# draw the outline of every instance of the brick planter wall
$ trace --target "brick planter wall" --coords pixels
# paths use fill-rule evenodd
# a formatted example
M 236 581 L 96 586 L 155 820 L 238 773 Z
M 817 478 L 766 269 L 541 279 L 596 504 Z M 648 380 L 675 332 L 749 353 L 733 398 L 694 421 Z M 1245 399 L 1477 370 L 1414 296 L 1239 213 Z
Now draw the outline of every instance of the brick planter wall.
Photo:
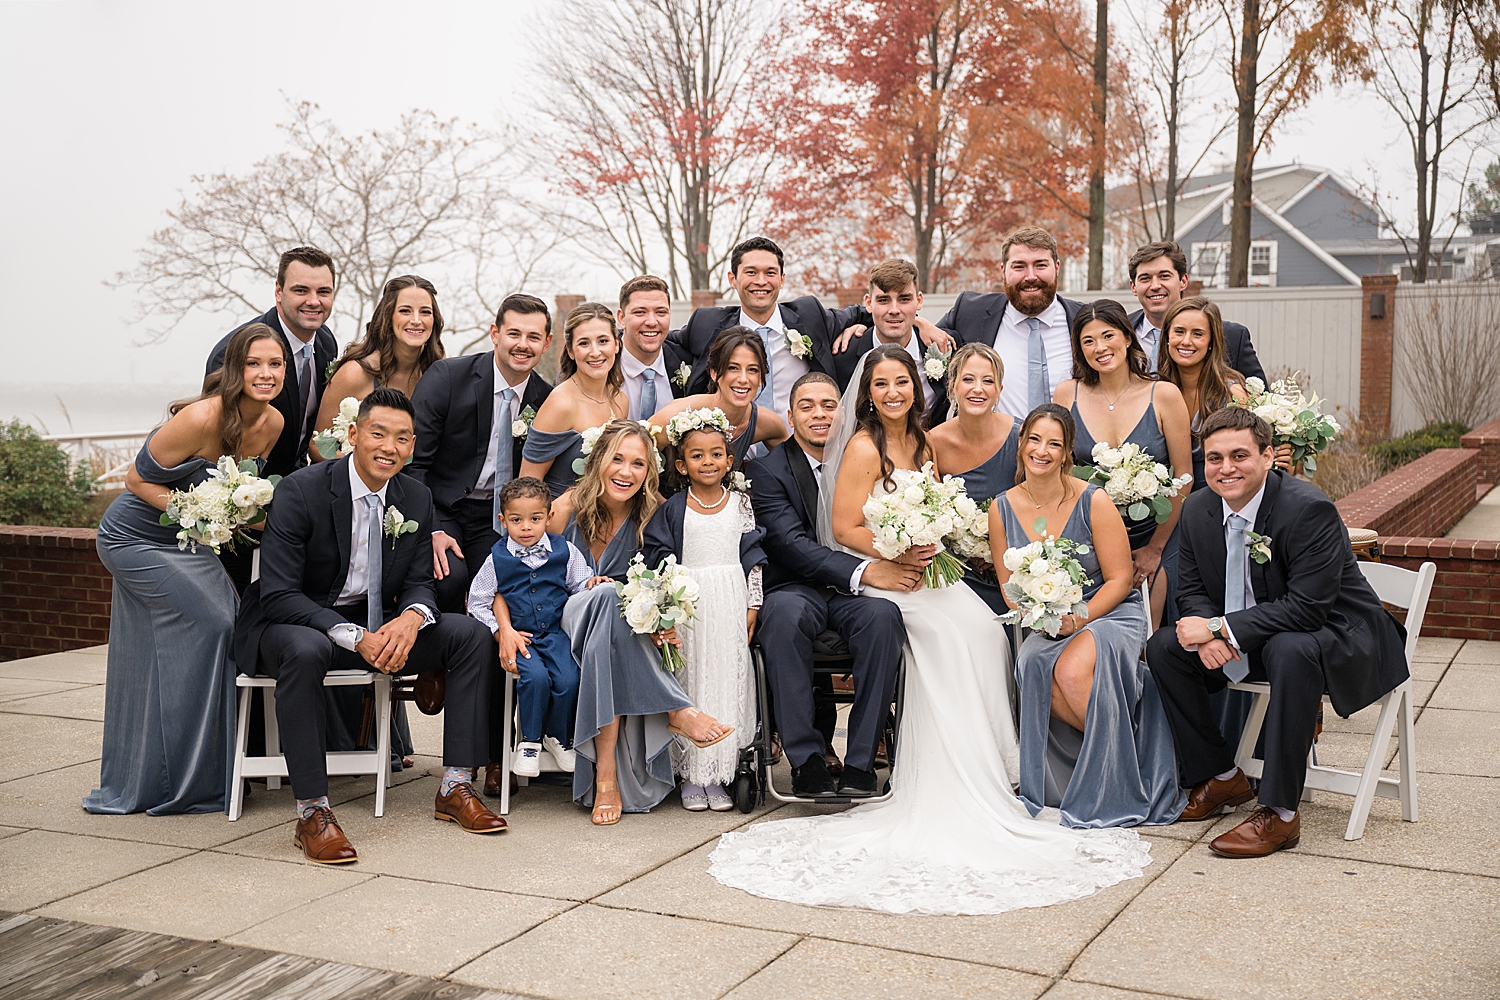
M 1422 631 L 1423 635 L 1493 640 L 1500 639 L 1500 541 L 1436 538 L 1390 537 L 1380 539 L 1381 561 L 1416 571 L 1423 561 L 1433 561 L 1438 568 Z
M 112 580 L 95 552 L 95 531 L 91 529 L 0 525 L 0 661 L 103 644 L 108 640 Z
M 1381 536 L 1435 537 L 1443 535 L 1477 502 L 1476 489 L 1481 458 L 1479 450 L 1463 449 L 1437 449 L 1336 502 L 1341 516 L 1348 527 L 1373 529 Z
M 1476 450 L 1479 454 L 1479 482 L 1483 484 L 1494 484 L 1500 481 L 1500 418 L 1476 428 L 1461 437 L 1461 448 Z

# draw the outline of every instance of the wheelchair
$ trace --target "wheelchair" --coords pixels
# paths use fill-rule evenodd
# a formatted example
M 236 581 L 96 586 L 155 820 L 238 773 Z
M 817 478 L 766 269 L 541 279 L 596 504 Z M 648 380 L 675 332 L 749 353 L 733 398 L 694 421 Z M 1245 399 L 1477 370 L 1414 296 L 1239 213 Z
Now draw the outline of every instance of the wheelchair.
M 842 805 L 885 801 L 889 798 L 904 696 L 905 663 L 898 669 L 893 703 L 887 712 L 884 734 L 888 763 L 880 794 L 866 797 L 840 796 L 811 798 L 783 792 L 776 788 L 771 776 L 772 744 L 771 695 L 763 651 L 758 639 L 751 648 L 757 703 L 757 725 L 754 741 L 742 749 L 730 793 L 740 813 L 749 813 L 768 796 L 780 802 Z M 813 644 L 814 689 L 836 704 L 852 704 L 854 695 L 834 689 L 834 676 L 853 673 L 853 658 L 843 638 L 829 629 L 815 637 Z

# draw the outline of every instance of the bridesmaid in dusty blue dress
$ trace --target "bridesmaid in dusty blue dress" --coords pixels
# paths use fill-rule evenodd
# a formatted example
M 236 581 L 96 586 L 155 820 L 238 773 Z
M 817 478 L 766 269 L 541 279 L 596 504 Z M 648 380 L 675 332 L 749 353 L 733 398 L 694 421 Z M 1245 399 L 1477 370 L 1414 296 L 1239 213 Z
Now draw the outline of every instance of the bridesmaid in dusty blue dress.
M 1030 414 L 1020 430 L 1023 480 L 993 503 L 990 518 L 992 548 L 1002 584 L 1011 577 L 1002 560 L 1006 547 L 1021 547 L 1049 533 L 1088 546 L 1089 552 L 1075 555 L 1088 577 L 1084 589 L 1087 617 L 1064 616 L 1058 639 L 1033 631 L 1021 646 L 1015 662 L 1021 698 L 1019 796 L 1034 815 L 1047 806 L 1058 807 L 1064 825 L 1090 828 L 1174 823 L 1187 802 L 1178 782 L 1173 740 L 1154 680 L 1140 657 L 1147 635 L 1146 615 L 1139 592 L 1132 587 L 1130 550 L 1123 520 L 1101 488 L 1082 484 L 1070 475 L 1074 430 L 1070 414 L 1057 404 L 1044 404 Z
M 612 310 L 600 303 L 586 302 L 571 311 L 564 322 L 564 338 L 559 367 L 559 379 L 526 432 L 519 475 L 543 479 L 555 500 L 580 480 L 584 447 L 582 432 L 628 416 L 630 403 L 625 393 L 620 358 L 623 341 Z
M 948 398 L 954 414 L 928 431 L 928 441 L 933 446 L 938 472 L 944 476 L 955 476 L 964 479 L 966 495 L 982 505 L 1014 486 L 1017 466 L 1018 419 L 995 410 L 1003 382 L 1004 365 L 996 350 L 978 342 L 962 345 L 950 356 L 946 375 Z M 986 562 L 968 567 L 964 581 L 998 616 L 1009 610 L 1000 591 L 993 566 Z
M 179 550 L 174 527 L 158 523 L 170 492 L 201 483 L 221 456 L 265 457 L 281 433 L 284 418 L 270 403 L 279 394 L 289 362 L 282 340 L 267 326 L 253 323 L 236 333 L 226 347 L 224 367 L 207 378 L 200 398 L 172 406 L 172 417 L 148 438 L 127 477 L 127 491 L 113 502 L 100 522 L 96 550 L 113 580 L 100 787 L 82 799 L 85 810 L 95 813 L 121 814 L 144 811 L 152 815 L 216 812 L 226 808 L 233 760 L 235 673 L 230 647 L 238 600 L 231 580 L 211 548 Z
M 1078 431 L 1073 460 L 1079 465 L 1093 465 L 1092 450 L 1098 441 L 1117 447 L 1130 441 L 1178 476 L 1191 470 L 1191 438 L 1187 409 L 1178 387 L 1153 376 L 1123 307 L 1112 299 L 1102 299 L 1082 305 L 1072 320 L 1073 378 L 1059 384 L 1053 402 L 1070 407 Z M 1150 581 L 1151 619 L 1158 626 L 1176 621 L 1175 594 L 1177 567 L 1176 525 L 1189 487 L 1183 487 L 1173 500 L 1166 522 L 1158 524 L 1153 517 L 1127 522 L 1134 567 L 1134 584 Z
M 612 578 L 623 579 L 630 563 L 642 546 L 642 528 L 660 504 L 653 440 L 645 428 L 634 420 L 610 422 L 597 441 L 578 486 L 554 502 L 549 530 L 561 533 L 589 559 L 595 574 L 587 589 L 568 599 L 562 621 L 581 671 L 574 745 L 577 754 L 573 799 L 593 809 L 593 822 L 599 826 L 617 823 L 622 812 L 645 812 L 656 805 L 675 787 L 669 746 L 675 734 L 709 746 L 733 731 L 693 707 L 676 680 L 660 668 L 660 642 L 678 642 L 674 631 L 650 637 L 633 633 L 621 615 Z

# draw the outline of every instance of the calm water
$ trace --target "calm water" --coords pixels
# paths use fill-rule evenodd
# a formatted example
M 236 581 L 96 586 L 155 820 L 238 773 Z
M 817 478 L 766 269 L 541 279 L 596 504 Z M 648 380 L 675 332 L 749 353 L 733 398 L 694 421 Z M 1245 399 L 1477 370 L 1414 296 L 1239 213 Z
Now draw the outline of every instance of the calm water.
M 148 430 L 165 419 L 167 406 L 174 400 L 194 396 L 201 387 L 192 384 L 20 383 L 0 383 L 0 420 L 21 419 L 47 434 L 96 433 L 111 431 Z

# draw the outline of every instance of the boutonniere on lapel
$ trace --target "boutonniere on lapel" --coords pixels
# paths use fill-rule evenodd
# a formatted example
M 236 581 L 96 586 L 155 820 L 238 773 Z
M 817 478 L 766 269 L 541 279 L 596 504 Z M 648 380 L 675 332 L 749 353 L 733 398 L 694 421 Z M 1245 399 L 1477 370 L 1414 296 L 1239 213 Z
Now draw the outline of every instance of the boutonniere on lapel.
M 512 423 L 511 432 L 513 439 L 522 439 L 526 437 L 530 427 L 536 416 L 535 408 L 527 405 L 520 413 L 518 418 Z
M 941 381 L 945 376 L 952 351 L 945 352 L 938 349 L 936 345 L 929 345 L 924 355 L 923 366 L 924 373 L 930 380 Z
M 334 358 L 325 368 L 324 376 L 325 382 L 331 380 L 339 366 L 339 360 Z
M 809 357 L 812 352 L 812 342 L 810 338 L 793 329 L 788 328 L 786 332 L 786 342 L 788 349 L 793 356 L 800 359 Z
M 1252 531 L 1247 531 L 1248 550 L 1252 559 L 1259 564 L 1264 565 L 1270 562 L 1272 557 L 1271 544 L 1273 540 L 1271 536 L 1262 535 Z
M 396 506 L 390 506 L 385 515 L 383 527 L 383 534 L 391 539 L 391 544 L 394 551 L 397 541 L 401 535 L 412 533 L 418 529 L 418 523 L 414 520 L 407 520 Z
M 685 388 L 692 374 L 692 367 L 684 361 L 676 370 L 672 376 L 670 376 L 670 381 L 677 386 Z

